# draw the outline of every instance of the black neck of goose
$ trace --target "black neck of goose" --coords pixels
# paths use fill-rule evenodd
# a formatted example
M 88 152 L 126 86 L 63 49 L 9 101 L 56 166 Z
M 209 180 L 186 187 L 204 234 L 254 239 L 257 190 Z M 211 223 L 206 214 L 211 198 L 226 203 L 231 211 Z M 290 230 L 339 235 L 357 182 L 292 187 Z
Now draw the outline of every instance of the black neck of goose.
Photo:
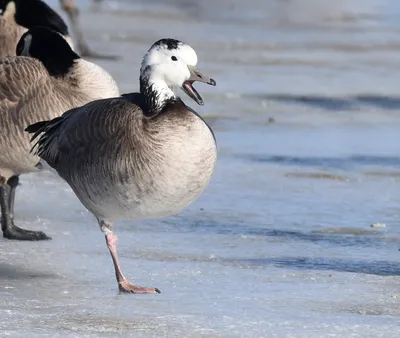
M 66 76 L 70 72 L 76 61 L 80 59 L 80 58 L 76 53 L 71 50 L 69 50 L 64 53 L 57 54 L 42 56 L 44 57 L 38 59 L 43 63 L 50 75 L 54 77 L 62 77 Z
M 80 58 L 71 48 L 67 42 L 60 34 L 42 27 L 35 27 L 22 35 L 22 36 L 16 47 L 16 56 L 29 56 L 38 59 L 45 67 L 51 76 L 58 77 L 62 77 L 66 75 L 70 72 L 76 61 L 80 59 Z
M 161 113 L 167 105 L 167 104 L 172 103 L 177 99 L 174 97 L 164 99 L 160 96 L 163 95 L 154 88 L 154 84 L 150 83 L 148 78 L 140 76 L 140 91 L 144 98 L 147 110 L 143 112 L 145 116 L 149 117 L 153 117 Z

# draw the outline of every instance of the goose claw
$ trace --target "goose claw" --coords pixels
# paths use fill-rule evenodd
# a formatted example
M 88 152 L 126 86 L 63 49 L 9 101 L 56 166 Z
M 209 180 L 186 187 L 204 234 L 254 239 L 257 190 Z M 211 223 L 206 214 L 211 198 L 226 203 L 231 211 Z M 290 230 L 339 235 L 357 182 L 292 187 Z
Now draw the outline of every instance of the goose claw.
M 44 232 L 40 231 L 32 231 L 23 229 L 13 225 L 12 227 L 8 227 L 4 229 L 3 233 L 3 237 L 12 240 L 38 241 L 43 240 L 51 240 L 51 237 L 47 236 Z

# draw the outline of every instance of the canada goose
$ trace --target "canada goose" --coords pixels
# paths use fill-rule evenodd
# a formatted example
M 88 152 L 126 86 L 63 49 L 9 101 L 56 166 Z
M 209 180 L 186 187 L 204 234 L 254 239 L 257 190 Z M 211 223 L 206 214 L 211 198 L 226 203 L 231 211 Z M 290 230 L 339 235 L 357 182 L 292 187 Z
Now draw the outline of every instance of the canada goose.
M 117 237 L 113 232 L 113 222 L 125 219 L 141 219 L 168 216 L 177 213 L 192 203 L 202 192 L 208 184 L 214 171 L 217 157 L 217 148 L 212 130 L 199 115 L 174 94 L 172 88 L 181 87 L 185 93 L 199 104 L 203 104 L 202 98 L 191 84 L 196 80 L 215 86 L 214 80 L 202 74 L 196 69 L 197 55 L 190 46 L 174 39 L 162 39 L 153 44 L 143 59 L 140 75 L 140 93 L 126 94 L 119 98 L 98 100 L 68 111 L 58 118 L 33 124 L 25 130 L 33 134 L 32 141 L 43 132 L 34 148 L 42 160 L 38 163 L 39 167 L 48 165 L 57 171 L 60 176 L 67 181 L 84 206 L 94 214 L 103 233 L 113 261 L 120 292 L 143 293 L 157 293 L 159 289 L 142 287 L 130 283 L 124 275 L 118 261 L 116 246 Z
M 17 55 L 27 55 L 31 57 L 21 56 L 6 57 L 0 60 L 0 197 L 2 217 L 1 221 L 3 236 L 10 239 L 27 240 L 49 239 L 43 232 L 29 231 L 16 227 L 13 221 L 13 211 L 15 191 L 20 174 L 33 172 L 39 170 L 35 166 L 40 159 L 29 152 L 31 147 L 29 137 L 24 131 L 27 125 L 46 119 L 51 119 L 61 115 L 64 111 L 97 99 L 118 96 L 119 92 L 116 84 L 110 75 L 100 67 L 82 59 L 73 51 L 65 40 L 57 33 L 42 27 L 36 27 L 23 34 L 17 46 Z
M 68 29 L 62 18 L 44 2 L 40 0 L 0 0 L 0 57 L 16 55 L 16 46 L 21 37 L 27 30 L 36 26 L 42 26 L 53 30 L 61 34 L 73 48 L 72 40 L 69 35 Z

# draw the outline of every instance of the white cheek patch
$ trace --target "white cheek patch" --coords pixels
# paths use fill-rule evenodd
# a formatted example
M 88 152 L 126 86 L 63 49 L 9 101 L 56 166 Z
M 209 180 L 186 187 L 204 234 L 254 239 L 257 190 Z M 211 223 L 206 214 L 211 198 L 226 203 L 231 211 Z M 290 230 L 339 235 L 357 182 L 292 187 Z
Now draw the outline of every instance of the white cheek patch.
M 16 6 L 14 1 L 8 3 L 5 10 L 3 14 L 3 17 L 6 19 L 11 19 L 15 20 Z
M 67 35 L 62 35 L 61 33 L 57 33 L 65 39 L 73 51 L 75 51 L 74 48 L 74 46 L 73 41 L 71 37 Z

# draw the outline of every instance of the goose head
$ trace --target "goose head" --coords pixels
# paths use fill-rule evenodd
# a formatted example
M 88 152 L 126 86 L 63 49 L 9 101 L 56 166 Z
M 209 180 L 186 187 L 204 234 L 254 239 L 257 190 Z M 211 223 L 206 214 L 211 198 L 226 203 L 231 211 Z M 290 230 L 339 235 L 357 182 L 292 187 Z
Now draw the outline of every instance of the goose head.
M 193 48 L 183 42 L 173 39 L 161 39 L 153 44 L 143 59 L 140 72 L 141 92 L 146 95 L 153 91 L 152 104 L 160 106 L 167 100 L 176 98 L 174 92 L 175 88 L 180 88 L 191 98 L 200 105 L 204 104 L 203 100 L 200 95 L 193 86 L 194 81 L 202 82 L 214 86 L 216 86 L 216 81 L 202 73 L 196 66 L 198 60 L 197 55 Z
M 56 77 L 62 77 L 68 74 L 76 61 L 80 58 L 72 49 L 65 39 L 61 35 L 54 31 L 44 27 L 37 26 L 29 30 L 22 35 L 16 47 L 16 54 L 19 56 L 25 56 L 35 58 L 42 62 L 50 75 Z
M 28 29 L 38 26 L 42 26 L 54 30 L 63 36 L 68 42 L 73 49 L 72 39 L 69 34 L 68 28 L 63 19 L 50 7 L 44 2 L 40 0 L 0 0 L 0 16 L 7 20 L 12 20 L 18 25 Z

